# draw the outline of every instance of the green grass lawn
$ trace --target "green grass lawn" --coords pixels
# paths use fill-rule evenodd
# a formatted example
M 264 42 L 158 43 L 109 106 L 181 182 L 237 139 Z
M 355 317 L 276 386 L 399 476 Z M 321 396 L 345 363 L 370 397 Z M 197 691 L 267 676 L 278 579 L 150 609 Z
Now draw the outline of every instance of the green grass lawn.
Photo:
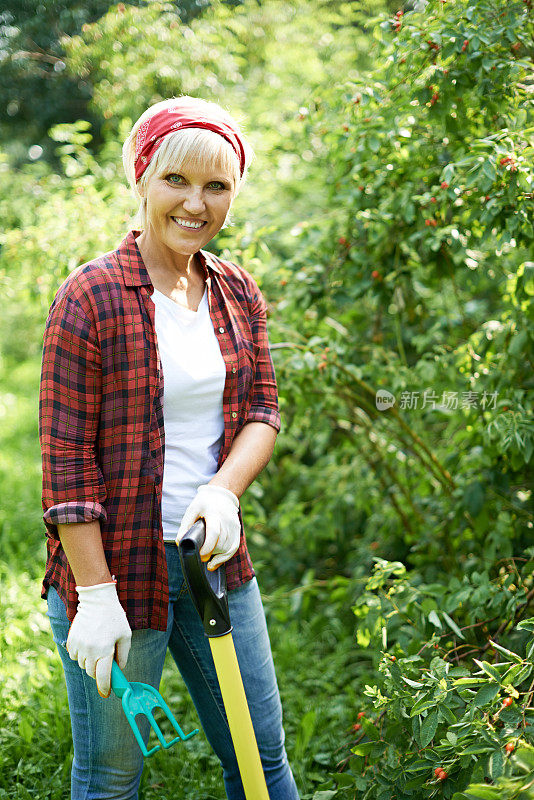
M 26 362 L 3 370 L 0 403 L 0 487 L 3 500 L 0 515 L 1 542 L 0 583 L 2 602 L 0 681 L 0 799 L 64 800 L 68 798 L 72 749 L 66 693 L 61 663 L 51 636 L 45 603 L 40 597 L 40 586 L 45 558 L 45 538 L 42 527 L 40 499 L 40 459 L 37 429 L 38 362 Z M 357 699 L 346 675 L 354 674 L 350 616 L 340 622 L 312 604 L 296 610 L 293 588 L 263 584 L 262 575 L 269 576 L 268 552 L 255 549 L 254 557 L 264 601 L 283 706 L 288 754 L 303 799 L 313 797 L 315 785 L 325 781 L 343 754 L 334 752 L 351 720 Z M 177 745 L 168 753 L 159 753 L 147 760 L 139 796 L 145 800 L 205 800 L 225 797 L 219 765 L 202 732 L 185 745 Z M 185 731 L 199 726 L 197 715 L 170 654 L 166 661 L 161 690 Z

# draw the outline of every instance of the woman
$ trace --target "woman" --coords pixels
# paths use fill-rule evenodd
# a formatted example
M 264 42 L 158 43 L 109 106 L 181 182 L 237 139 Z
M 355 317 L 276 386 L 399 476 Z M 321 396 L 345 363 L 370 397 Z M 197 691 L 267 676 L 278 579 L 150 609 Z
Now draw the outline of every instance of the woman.
M 234 641 L 271 800 L 293 800 L 298 794 L 285 752 L 280 702 L 262 605 L 244 534 L 239 497 L 269 461 L 280 426 L 275 375 L 266 333 L 266 304 L 254 279 L 242 268 L 201 250 L 224 225 L 233 200 L 244 180 L 252 152 L 235 121 L 218 105 L 185 96 L 152 105 L 136 122 L 122 150 L 128 181 L 139 200 L 139 230 L 130 231 L 118 248 L 75 269 L 58 290 L 46 322 L 40 394 L 40 436 L 43 461 L 43 507 L 49 550 L 42 592 L 65 672 L 73 734 L 72 798 L 136 798 L 143 765 L 143 757 L 109 683 L 114 656 L 128 678 L 159 686 L 166 650 L 170 650 L 196 706 L 205 734 L 220 760 L 228 799 L 245 798 L 207 639 L 183 581 L 176 544 L 199 516 L 206 521 L 206 540 L 201 552 L 210 569 L 225 568 Z

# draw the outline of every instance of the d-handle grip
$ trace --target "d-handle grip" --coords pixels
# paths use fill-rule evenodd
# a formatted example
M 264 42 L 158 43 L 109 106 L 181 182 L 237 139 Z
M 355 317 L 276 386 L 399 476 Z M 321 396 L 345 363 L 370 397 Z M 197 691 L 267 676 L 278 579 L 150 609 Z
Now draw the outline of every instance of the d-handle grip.
M 204 543 L 206 533 L 204 520 L 200 517 L 186 533 L 178 544 L 179 553 L 183 574 L 187 584 L 191 598 L 201 618 L 206 635 L 211 638 L 223 636 L 232 631 L 228 607 L 225 564 L 213 571 L 207 570 L 207 564 L 201 560 L 200 551 Z

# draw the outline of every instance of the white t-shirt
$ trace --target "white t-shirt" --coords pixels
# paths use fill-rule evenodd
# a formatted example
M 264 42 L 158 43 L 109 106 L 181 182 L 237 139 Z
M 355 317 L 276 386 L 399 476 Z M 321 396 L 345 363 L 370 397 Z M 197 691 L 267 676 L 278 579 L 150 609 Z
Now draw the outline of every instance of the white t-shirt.
M 163 538 L 166 542 L 175 540 L 184 512 L 195 495 L 198 486 L 209 481 L 217 471 L 218 455 L 224 436 L 223 397 L 226 374 L 226 367 L 212 326 L 206 289 L 196 312 L 178 304 L 155 288 L 151 297 L 155 305 L 155 327 L 164 380 L 163 409 L 164 413 L 165 445 L 162 493 L 162 512 Z

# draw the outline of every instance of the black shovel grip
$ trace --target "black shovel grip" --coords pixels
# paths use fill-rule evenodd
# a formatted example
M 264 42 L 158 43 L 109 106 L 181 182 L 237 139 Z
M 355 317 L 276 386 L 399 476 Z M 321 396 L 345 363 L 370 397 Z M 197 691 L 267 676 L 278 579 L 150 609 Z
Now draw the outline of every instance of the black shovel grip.
M 227 597 L 226 576 L 224 565 L 211 572 L 207 568 L 207 562 L 202 562 L 200 552 L 205 540 L 205 521 L 201 518 L 187 531 L 178 544 L 179 553 L 183 574 L 186 581 L 191 598 L 201 618 L 206 635 L 211 638 L 226 635 L 233 629 L 230 621 Z

